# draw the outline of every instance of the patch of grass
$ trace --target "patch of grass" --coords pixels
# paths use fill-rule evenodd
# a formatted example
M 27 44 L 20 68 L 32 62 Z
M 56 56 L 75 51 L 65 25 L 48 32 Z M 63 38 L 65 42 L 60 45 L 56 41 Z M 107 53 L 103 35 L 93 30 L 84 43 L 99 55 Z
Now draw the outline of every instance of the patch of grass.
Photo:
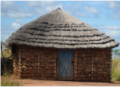
M 112 75 L 111 76 L 112 80 L 116 81 L 120 81 L 120 58 L 114 58 L 112 61 Z
M 14 81 L 16 80 L 11 78 L 10 79 L 11 75 L 9 71 L 6 71 L 1 78 L 1 86 L 21 86 L 21 83 L 20 83 L 16 81 Z
M 21 84 L 20 83 L 15 81 L 10 81 L 9 79 L 5 80 L 7 79 L 1 79 L 1 86 L 20 86 Z
M 6 73 L 4 73 L 3 76 L 6 77 L 10 77 L 12 75 L 8 72 Z
M 11 76 L 12 75 L 9 70 L 6 69 L 6 67 L 5 65 L 4 72 L 4 73 L 2 77 L 1 78 L 1 86 L 21 86 L 21 83 L 20 83 L 16 81 L 14 80 L 16 79 L 12 79 Z

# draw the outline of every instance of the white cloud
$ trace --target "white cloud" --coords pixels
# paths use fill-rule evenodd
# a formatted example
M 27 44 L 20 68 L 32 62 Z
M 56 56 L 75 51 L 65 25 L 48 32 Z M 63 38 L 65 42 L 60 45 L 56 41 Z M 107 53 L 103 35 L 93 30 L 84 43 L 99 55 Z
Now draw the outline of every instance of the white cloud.
M 4 41 L 14 32 L 17 30 L 13 29 L 10 25 L 8 26 L 1 26 L 1 40 Z
M 24 21 L 21 19 L 16 19 L 14 22 L 9 25 L 11 29 L 19 29 L 23 24 L 24 26 Z
M 115 19 L 119 20 L 120 18 L 120 11 L 118 9 L 117 12 L 116 10 L 112 16 L 113 19 Z
M 109 26 L 105 25 L 107 26 L 103 25 L 95 25 L 96 28 L 108 35 L 114 38 L 119 37 L 120 37 L 120 27 L 116 26 Z
M 10 17 L 14 18 L 21 17 L 30 17 L 33 15 L 31 13 L 27 12 L 23 9 L 24 8 L 14 2 L 10 1 L 2 1 L 1 4 L 1 16 L 6 17 Z
M 32 10 L 34 14 L 37 14 L 42 15 L 55 9 L 59 7 L 62 8 L 63 6 L 63 5 L 59 3 L 59 5 L 57 2 L 51 1 L 28 1 L 30 2 L 26 2 L 26 5 Z
M 5 41 L 11 34 L 12 36 L 12 33 L 19 29 L 24 23 L 25 22 L 21 19 L 16 19 L 15 21 L 7 26 L 5 26 L 1 25 L 1 33 L 2 41 Z
M 58 8 L 58 7 L 62 8 L 62 5 L 58 5 L 54 6 L 46 7 L 46 11 L 48 11 L 48 12 Z
M 6 34 L 2 35 L 1 33 L 1 39 L 4 43 L 6 39 L 9 39 L 7 38 L 11 35 Z
M 26 4 L 30 7 L 43 7 L 47 6 L 55 4 L 54 3 L 54 1 L 28 1 Z
M 115 37 L 120 37 L 120 30 L 116 31 L 117 30 L 105 30 L 105 33 L 110 36 Z
M 55 1 L 41 1 L 41 4 L 42 6 L 53 5 Z
M 112 8 L 113 8 L 117 5 L 116 4 L 114 1 L 111 1 L 107 2 L 109 7 Z
M 2 8 L 6 8 L 6 6 L 15 6 L 17 5 L 13 2 L 9 1 L 1 1 Z
M 30 7 L 35 7 L 39 6 L 39 2 L 35 1 L 29 1 L 25 3 Z
M 16 19 L 14 22 L 6 26 L 1 25 L 1 32 L 5 34 L 5 32 L 9 33 L 8 32 L 10 33 L 13 32 L 17 30 L 23 25 L 26 23 L 21 19 Z
M 98 14 L 98 11 L 94 8 L 89 6 L 85 6 L 85 10 L 89 13 Z
M 23 23 L 23 20 L 21 19 L 16 19 L 15 22 L 19 23 Z
M 113 30 L 111 29 L 115 30 L 120 29 L 120 27 L 116 26 L 109 26 L 99 25 L 98 27 L 101 29 L 110 29 Z
M 107 4 L 109 8 L 107 10 L 112 12 L 112 14 L 109 14 L 109 17 L 113 19 L 119 20 L 120 18 L 120 10 L 119 12 L 120 8 L 120 1 L 106 1 Z
M 85 14 L 80 12 L 76 12 L 77 14 L 78 15 L 82 17 L 89 17 Z
M 2 13 L 2 16 L 7 17 L 5 16 L 14 18 L 23 17 L 31 17 L 33 15 L 29 13 L 19 13 L 13 12 L 15 13 Z
M 17 29 L 20 28 L 21 25 L 18 23 L 15 22 L 11 24 L 11 26 L 13 29 Z

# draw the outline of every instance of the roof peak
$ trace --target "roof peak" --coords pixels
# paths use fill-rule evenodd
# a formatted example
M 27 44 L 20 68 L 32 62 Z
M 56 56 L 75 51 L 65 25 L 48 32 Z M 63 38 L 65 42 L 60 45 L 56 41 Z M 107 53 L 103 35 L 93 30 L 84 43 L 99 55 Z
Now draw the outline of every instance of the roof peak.
M 61 10 L 61 8 L 59 7 L 55 10 Z
M 35 20 L 35 21 L 40 22 L 45 22 L 51 24 L 80 24 L 84 23 L 86 26 L 86 23 L 82 21 L 71 15 L 59 7 L 56 7 L 58 8 L 42 16 Z

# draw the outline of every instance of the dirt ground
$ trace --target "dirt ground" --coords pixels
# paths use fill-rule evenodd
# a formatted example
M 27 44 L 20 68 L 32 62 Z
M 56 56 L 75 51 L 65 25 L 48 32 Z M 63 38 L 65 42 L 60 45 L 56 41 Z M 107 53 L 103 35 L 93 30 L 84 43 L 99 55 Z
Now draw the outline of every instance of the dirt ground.
M 23 82 L 23 86 L 120 86 L 120 83 L 116 83 L 114 82 L 115 83 L 110 83 L 96 82 L 81 82 L 67 81 L 57 81 L 43 80 L 37 80 L 25 79 L 21 79 L 23 80 L 19 80 L 22 84 Z
M 23 79 L 15 78 L 17 77 L 13 75 L 13 76 L 10 77 L 11 80 L 15 80 L 19 82 L 24 86 L 120 86 L 120 82 L 113 82 L 112 80 L 112 83 L 102 82 L 79 82 L 75 81 L 77 82 L 73 81 L 56 81 L 46 80 L 42 80 L 28 79 Z M 2 79 L 4 77 L 1 77 L 1 81 Z

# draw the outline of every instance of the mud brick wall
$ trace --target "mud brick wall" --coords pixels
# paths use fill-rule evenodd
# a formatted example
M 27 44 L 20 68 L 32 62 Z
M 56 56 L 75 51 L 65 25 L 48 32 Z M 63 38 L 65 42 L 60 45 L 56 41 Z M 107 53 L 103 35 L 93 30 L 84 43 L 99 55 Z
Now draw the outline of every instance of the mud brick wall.
M 15 75 L 19 75 L 20 77 L 19 64 L 19 59 L 20 47 L 16 47 L 16 53 L 12 53 L 13 55 L 13 72 Z
M 56 49 L 48 48 L 41 48 L 40 55 L 40 69 L 39 78 L 42 79 L 55 80 L 57 79 L 56 66 L 57 54 L 57 50 Z
M 21 78 L 27 78 L 34 79 L 38 78 L 38 72 L 39 74 L 38 69 L 39 69 L 38 66 L 38 62 L 39 48 L 35 47 L 25 46 L 21 46 Z
M 19 45 L 17 49 L 18 51 L 18 52 L 13 60 L 16 61 L 14 65 L 17 69 L 20 69 L 17 71 L 21 71 L 19 73 L 21 78 L 39 79 L 48 79 L 53 80 L 57 79 L 56 76 L 57 78 L 56 73 L 56 67 L 57 53 L 57 49 L 49 48 L 43 48 L 35 47 L 25 46 L 21 46 L 21 49 Z M 19 54 L 20 54 L 21 52 L 21 60 L 18 55 Z M 15 72 L 15 74 L 18 74 L 18 72 Z M 15 71 L 15 68 L 14 69 Z
M 110 82 L 111 80 L 111 49 L 76 49 L 74 52 L 74 61 L 75 59 L 74 64 L 74 80 L 77 81 L 97 81 Z

